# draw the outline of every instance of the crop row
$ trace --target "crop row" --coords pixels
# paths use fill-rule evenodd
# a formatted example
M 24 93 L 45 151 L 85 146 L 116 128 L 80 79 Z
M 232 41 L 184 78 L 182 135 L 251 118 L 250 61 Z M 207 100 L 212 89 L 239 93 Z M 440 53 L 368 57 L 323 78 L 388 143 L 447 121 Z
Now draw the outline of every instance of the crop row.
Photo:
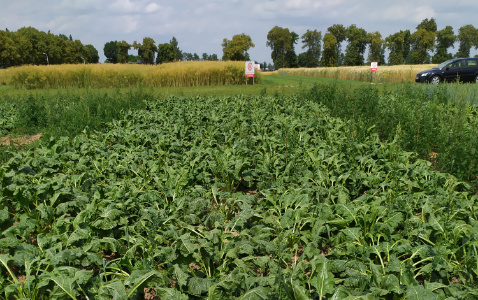
M 418 159 L 414 153 L 401 151 L 399 134 L 393 142 L 385 143 L 373 134 L 358 139 L 351 122 L 332 117 L 327 109 L 315 99 L 303 97 L 171 97 L 162 101 L 149 101 L 146 109 L 127 112 L 124 117 L 108 124 L 105 132 L 93 132 L 87 129 L 79 137 L 52 139 L 37 149 L 14 154 L 0 169 L 0 294 L 4 298 L 57 299 L 118 299 L 156 297 L 163 299 L 305 299 L 309 298 L 354 299 L 388 298 L 393 299 L 472 298 L 477 295 L 477 220 L 478 196 L 472 194 L 468 185 L 447 174 L 433 171 L 429 162 Z

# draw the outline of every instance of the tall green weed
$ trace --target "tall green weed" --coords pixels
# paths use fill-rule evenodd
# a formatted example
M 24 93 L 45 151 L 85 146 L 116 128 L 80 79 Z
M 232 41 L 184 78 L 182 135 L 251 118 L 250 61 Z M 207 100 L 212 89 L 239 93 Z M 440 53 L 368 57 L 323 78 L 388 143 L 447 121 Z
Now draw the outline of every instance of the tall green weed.
M 404 150 L 416 152 L 423 158 L 431 161 L 437 169 L 453 174 L 466 181 L 476 181 L 478 173 L 478 143 L 477 108 L 473 103 L 476 90 L 475 85 L 449 84 L 436 86 L 428 85 L 402 84 L 393 89 L 384 89 L 380 90 L 373 86 L 366 86 L 350 91 L 342 90 L 340 85 L 317 85 L 301 95 L 324 104 L 330 109 L 332 115 L 349 120 L 353 129 L 352 134 L 360 140 L 372 130 L 378 133 L 381 139 L 385 141 L 392 141 L 397 133 L 397 127 L 401 130 L 401 146 Z

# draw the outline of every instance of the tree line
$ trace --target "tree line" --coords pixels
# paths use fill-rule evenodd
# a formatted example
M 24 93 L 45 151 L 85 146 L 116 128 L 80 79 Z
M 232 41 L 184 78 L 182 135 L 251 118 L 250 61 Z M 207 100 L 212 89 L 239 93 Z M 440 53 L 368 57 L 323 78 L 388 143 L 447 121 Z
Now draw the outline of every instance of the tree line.
M 451 25 L 438 30 L 435 18 L 421 20 L 414 31 L 402 30 L 383 38 L 379 31 L 369 32 L 353 24 L 347 27 L 338 23 L 330 26 L 325 33 L 315 30 L 308 30 L 300 36 L 287 28 L 276 26 L 268 32 L 266 46 L 270 47 L 273 66 L 264 62 L 261 67 L 276 68 L 350 66 L 362 65 L 372 62 L 377 62 L 382 65 L 418 64 L 427 63 L 440 63 L 454 57 L 469 57 L 472 48 L 478 49 L 478 29 L 471 24 L 460 27 L 456 35 Z M 99 63 L 98 51 L 91 45 L 83 45 L 80 41 L 62 34 L 57 35 L 43 32 L 31 27 L 24 27 L 15 32 L 0 30 L 0 68 L 28 64 Z M 168 43 L 157 44 L 151 37 L 144 37 L 142 42 L 112 41 L 105 43 L 103 51 L 108 63 L 126 63 L 131 62 L 147 64 L 157 64 L 176 61 L 207 60 L 219 60 L 217 55 L 189 53 L 181 51 L 174 36 Z M 235 35 L 230 39 L 224 38 L 222 44 L 222 60 L 251 60 L 247 50 L 255 46 L 250 37 L 243 33 Z M 295 49 L 300 38 L 303 52 L 297 55 Z M 458 51 L 453 55 L 448 50 L 453 47 L 458 42 Z M 131 49 L 137 50 L 138 55 L 128 54 Z M 384 58 L 388 52 L 388 59 Z
M 459 28 L 456 35 L 451 25 L 438 31 L 435 19 L 423 19 L 414 32 L 407 30 L 396 32 L 385 38 L 378 31 L 372 32 L 367 32 L 353 24 L 348 27 L 338 24 L 329 27 L 323 37 L 321 32 L 316 30 L 309 30 L 300 37 L 305 51 L 297 56 L 294 49 L 300 35 L 288 29 L 276 26 L 270 30 L 267 36 L 267 44 L 272 50 L 271 57 L 276 68 L 313 67 L 322 66 L 326 67 L 337 66 L 355 66 L 373 62 L 391 65 L 409 64 L 440 63 L 454 57 L 469 57 L 472 46 L 478 50 L 478 29 L 471 25 L 466 25 Z M 458 50 L 453 56 L 448 50 L 453 47 L 457 41 L 459 46 Z M 345 51 L 342 51 L 342 45 L 345 41 L 346 45 Z M 388 49 L 388 62 L 384 57 Z M 368 48 L 368 58 L 363 57 Z
M 0 68 L 4 68 L 27 64 L 39 65 L 56 64 L 98 63 L 99 59 L 98 51 L 91 45 L 83 45 L 81 41 L 77 40 L 73 40 L 72 36 L 67 36 L 63 34 L 56 35 L 49 32 L 48 33 L 40 31 L 32 27 L 24 27 L 14 32 L 7 30 L 0 30 Z
M 195 54 L 184 52 L 179 48 L 177 39 L 174 36 L 169 43 L 164 43 L 156 45 L 156 42 L 151 37 L 144 37 L 142 43 L 135 41 L 131 44 L 126 41 L 111 41 L 106 43 L 104 47 L 104 54 L 108 63 L 126 63 L 130 62 L 148 64 L 158 64 L 176 61 L 191 61 L 206 60 L 217 61 L 218 59 L 216 54 L 209 55 L 204 52 L 200 58 L 198 54 Z M 139 55 L 133 55 L 129 54 L 129 50 L 136 49 L 138 54 Z

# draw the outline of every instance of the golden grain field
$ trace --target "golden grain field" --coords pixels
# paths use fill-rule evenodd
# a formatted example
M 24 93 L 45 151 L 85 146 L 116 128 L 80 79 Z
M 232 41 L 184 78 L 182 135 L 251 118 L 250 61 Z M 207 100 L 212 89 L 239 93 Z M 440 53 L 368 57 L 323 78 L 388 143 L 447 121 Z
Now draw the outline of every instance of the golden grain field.
M 366 81 L 381 83 L 410 82 L 415 80 L 415 75 L 419 72 L 433 67 L 436 65 L 408 65 L 386 66 L 378 66 L 377 72 L 372 73 L 369 66 L 334 67 L 304 68 L 286 68 L 278 70 L 278 74 L 284 75 L 301 76 L 312 76 L 333 78 L 349 80 Z
M 183 62 L 167 63 L 155 66 L 151 65 L 125 64 L 60 65 L 40 66 L 23 66 L 0 70 L 0 84 L 29 89 L 42 88 L 63 88 L 82 87 L 103 88 L 116 87 L 120 88 L 127 87 L 176 87 L 245 84 L 244 62 L 200 61 L 193 62 Z M 260 74 L 256 74 L 255 82 L 260 82 Z

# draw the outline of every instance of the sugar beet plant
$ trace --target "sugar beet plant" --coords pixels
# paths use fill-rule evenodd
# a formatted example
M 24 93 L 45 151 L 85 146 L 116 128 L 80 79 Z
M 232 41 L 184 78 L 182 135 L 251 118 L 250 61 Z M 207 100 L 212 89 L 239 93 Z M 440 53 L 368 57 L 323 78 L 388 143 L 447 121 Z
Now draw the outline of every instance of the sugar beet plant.
M 374 134 L 357 139 L 351 122 L 331 117 L 327 109 L 316 101 L 300 97 L 215 97 L 169 98 L 163 101 L 149 101 L 147 109 L 126 112 L 124 118 L 111 122 L 103 133 L 86 130 L 79 137 L 52 139 L 37 149 L 14 154 L 0 169 L 0 298 L 61 299 L 331 299 L 473 299 L 478 295 L 478 224 L 477 220 L 478 196 L 469 192 L 469 187 L 452 176 L 431 170 L 429 162 L 418 159 L 416 154 L 402 151 L 399 145 L 402 137 L 399 129 L 393 142 L 384 143 Z

